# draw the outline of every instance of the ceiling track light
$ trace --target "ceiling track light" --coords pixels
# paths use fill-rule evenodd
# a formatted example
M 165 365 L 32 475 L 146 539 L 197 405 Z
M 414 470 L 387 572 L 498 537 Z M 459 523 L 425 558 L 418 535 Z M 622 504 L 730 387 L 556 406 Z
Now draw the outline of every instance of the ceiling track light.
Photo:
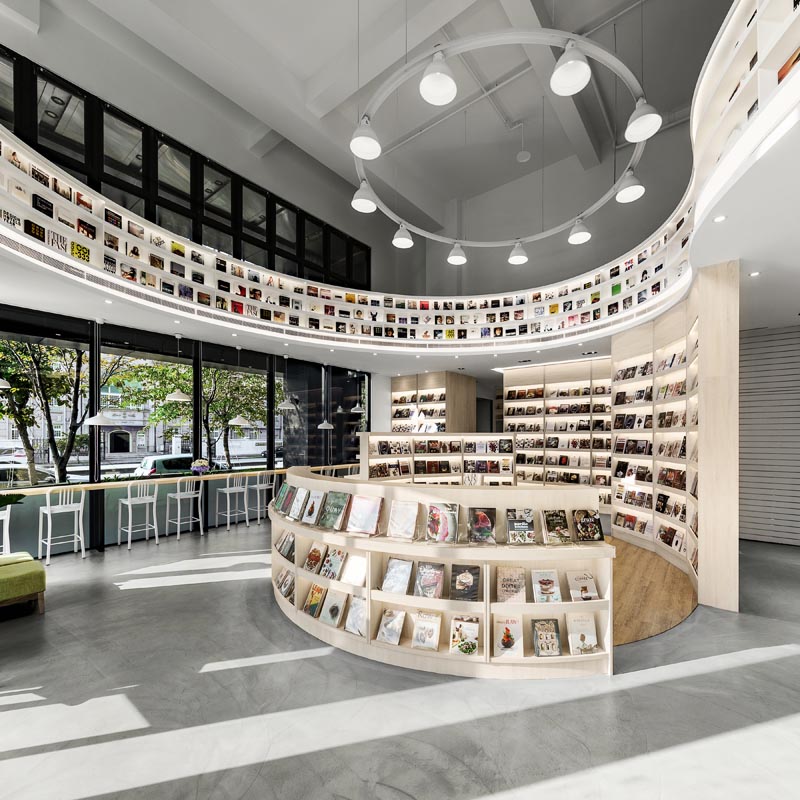
M 578 93 L 587 86 L 591 78 L 591 69 L 586 57 L 574 40 L 570 40 L 558 60 L 550 78 L 550 89 L 559 96 L 572 96 Z
M 365 179 L 361 181 L 360 187 L 355 192 L 351 201 L 351 207 L 358 212 L 367 214 L 377 211 L 377 205 L 374 194 Z
M 370 118 L 364 114 L 350 141 L 350 151 L 357 157 L 363 160 L 373 160 L 379 157 L 381 153 L 381 146 L 379 141 L 371 126 Z
M 457 242 L 455 242 L 447 258 L 447 262 L 452 265 L 460 266 L 467 262 L 467 258 L 461 245 Z
M 435 106 L 443 106 L 452 102 L 457 94 L 457 85 L 451 69 L 446 62 L 443 51 L 437 51 L 432 58 L 431 62 L 425 70 L 419 84 L 419 92 L 423 99 L 428 103 Z
M 393 237 L 392 244 L 399 249 L 407 249 L 412 247 L 414 243 L 410 234 L 405 225 L 402 222 Z
M 617 188 L 615 198 L 618 203 L 625 204 L 634 202 L 639 199 L 644 195 L 646 190 L 644 186 L 635 175 L 633 170 L 628 169 L 624 175 Z
M 584 244 L 590 240 L 592 236 L 592 234 L 584 224 L 582 219 L 578 218 L 571 230 L 568 239 L 569 244 L 576 245 Z
M 636 102 L 636 106 L 630 117 L 625 130 L 625 138 L 628 142 L 635 143 L 643 142 L 657 133 L 662 124 L 662 116 L 651 104 L 647 103 L 644 97 L 640 97 Z
M 527 254 L 520 241 L 517 241 L 508 257 L 508 263 L 514 265 L 522 265 L 528 262 L 528 258 Z

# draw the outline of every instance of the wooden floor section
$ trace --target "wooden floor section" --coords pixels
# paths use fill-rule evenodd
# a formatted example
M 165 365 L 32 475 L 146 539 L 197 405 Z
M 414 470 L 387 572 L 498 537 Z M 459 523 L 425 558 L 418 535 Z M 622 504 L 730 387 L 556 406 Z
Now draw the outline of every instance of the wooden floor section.
M 655 553 L 618 539 L 607 537 L 608 542 L 615 546 L 613 607 L 614 617 L 614 644 L 619 645 L 641 640 L 668 630 L 683 621 L 697 607 L 697 595 L 687 575 Z

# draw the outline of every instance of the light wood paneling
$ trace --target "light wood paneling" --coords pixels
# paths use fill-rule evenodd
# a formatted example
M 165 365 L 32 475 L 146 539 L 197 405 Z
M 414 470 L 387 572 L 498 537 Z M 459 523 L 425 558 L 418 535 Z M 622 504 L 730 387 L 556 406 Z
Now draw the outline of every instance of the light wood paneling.
M 476 432 L 476 378 L 459 373 L 446 372 L 446 432 Z

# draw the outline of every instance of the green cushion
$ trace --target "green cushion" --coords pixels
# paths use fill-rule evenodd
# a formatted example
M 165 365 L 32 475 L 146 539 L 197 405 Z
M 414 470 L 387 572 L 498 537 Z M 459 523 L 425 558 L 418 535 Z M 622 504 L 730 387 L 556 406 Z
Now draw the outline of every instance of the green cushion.
M 43 564 L 37 561 L 25 561 L 0 567 L 0 602 L 11 600 L 18 597 L 22 597 L 45 591 L 45 570 Z
M 0 555 L 0 567 L 22 562 L 28 562 L 33 560 L 33 558 L 29 553 L 20 551 L 22 552 L 11 553 L 7 555 Z

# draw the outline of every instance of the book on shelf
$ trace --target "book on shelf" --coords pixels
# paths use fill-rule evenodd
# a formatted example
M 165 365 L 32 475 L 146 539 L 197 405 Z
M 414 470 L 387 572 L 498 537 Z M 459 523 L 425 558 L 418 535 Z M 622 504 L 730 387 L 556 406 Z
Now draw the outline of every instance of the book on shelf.
M 286 495 L 290 487 L 288 483 L 284 481 L 281 485 L 276 496 L 275 497 L 273 503 L 276 510 L 280 511 L 281 508 Z
M 450 644 L 449 650 L 450 654 L 468 656 L 474 655 L 478 652 L 479 644 L 480 621 L 478 617 L 460 616 L 454 616 L 451 621 Z
M 404 610 L 390 608 L 386 608 L 383 612 L 376 637 L 376 641 L 398 646 L 400 640 L 406 613 Z
M 341 582 L 360 587 L 364 587 L 366 576 L 367 561 L 366 556 L 355 554 L 349 554 L 345 561 L 344 567 L 338 579 Z
M 562 655 L 560 639 L 559 624 L 557 619 L 533 619 L 532 624 L 534 651 L 535 656 L 540 657 L 552 657 Z
M 276 547 L 283 557 L 290 561 L 294 561 L 295 536 L 293 532 L 286 530 L 279 540 Z
M 319 571 L 320 576 L 337 581 L 342 570 L 347 555 L 346 551 L 340 548 L 330 548 L 325 558 Z
M 390 557 L 387 562 L 386 570 L 381 587 L 381 591 L 390 593 L 401 594 L 407 594 L 414 562 L 394 557 Z
M 575 527 L 577 541 L 581 542 L 604 541 L 604 536 L 600 515 L 598 510 L 575 510 L 573 513 L 573 519 Z
M 312 525 L 316 525 L 320 517 L 324 502 L 325 492 L 317 490 L 312 490 L 309 495 L 301 521 L 303 524 Z
M 553 569 L 534 569 L 530 571 L 534 598 L 534 602 L 539 603 L 560 603 L 562 600 L 558 575 L 557 571 Z
M 542 510 L 541 515 L 542 521 L 543 539 L 545 544 L 551 544 L 558 545 L 571 543 L 571 537 L 569 529 L 567 514 L 565 510 Z
M 565 614 L 570 655 L 583 655 L 595 653 L 600 651 L 597 638 L 594 613 L 589 612 L 569 612 Z
M 506 510 L 507 521 L 506 522 L 506 536 L 508 544 L 534 544 L 536 540 L 534 521 L 534 509 L 529 508 L 516 509 L 512 508 Z
M 366 601 L 363 597 L 351 596 L 349 607 L 345 623 L 344 630 L 352 634 L 365 638 L 367 634 Z
M 338 628 L 342 620 L 347 602 L 348 595 L 344 592 L 336 590 L 330 589 L 326 594 L 319 617 L 320 621 L 325 624 Z
M 323 543 L 313 542 L 306 557 L 303 567 L 303 569 L 309 572 L 315 573 L 319 572 L 327 552 L 327 546 Z
M 475 508 L 468 508 L 468 539 L 470 543 L 483 544 L 496 544 L 495 528 L 496 518 L 496 509 L 487 507 Z
M 522 619 L 518 617 L 500 617 L 494 619 L 494 656 L 499 657 L 521 657 L 523 653 Z
M 480 566 L 474 565 L 459 565 L 453 564 L 451 568 L 450 600 L 462 600 L 474 602 L 479 600 Z
M 288 598 L 291 594 L 293 597 L 294 586 L 295 580 L 294 571 L 288 568 L 283 568 L 276 579 L 275 584 L 281 595 Z
M 326 591 L 325 587 L 316 584 L 312 584 L 307 595 L 303 608 L 304 612 L 315 618 L 319 616 Z
M 319 527 L 330 530 L 341 530 L 343 525 L 351 495 L 343 492 L 328 492 L 322 514 L 319 523 Z
M 297 487 L 291 507 L 287 515 L 289 519 L 298 520 L 302 517 L 310 493 L 309 490 L 303 487 Z
M 497 602 L 503 602 L 522 603 L 526 602 L 525 570 L 521 567 L 507 566 L 498 566 L 496 569 L 496 586 Z
M 593 574 L 586 570 L 566 571 L 567 583 L 569 587 L 571 601 L 587 601 L 600 599 L 595 582 Z
M 428 506 L 427 523 L 426 529 L 427 533 L 427 539 L 431 541 L 449 543 L 456 542 L 458 538 L 458 517 L 459 505 L 455 503 L 433 503 Z
M 444 564 L 428 562 L 419 562 L 417 565 L 413 595 L 428 598 L 442 598 L 444 579 Z
M 395 538 L 406 539 L 413 539 L 416 533 L 416 528 L 419 506 L 418 501 L 392 500 L 387 532 L 387 536 Z
M 441 614 L 429 611 L 416 611 L 411 614 L 413 625 L 411 645 L 414 648 L 438 651 L 439 645 L 441 626 Z
M 287 490 L 285 493 L 279 509 L 280 513 L 286 516 L 291 508 L 293 502 L 297 487 L 288 484 Z
M 359 533 L 371 536 L 376 534 L 383 498 L 358 495 L 352 495 L 346 529 L 348 533 Z

